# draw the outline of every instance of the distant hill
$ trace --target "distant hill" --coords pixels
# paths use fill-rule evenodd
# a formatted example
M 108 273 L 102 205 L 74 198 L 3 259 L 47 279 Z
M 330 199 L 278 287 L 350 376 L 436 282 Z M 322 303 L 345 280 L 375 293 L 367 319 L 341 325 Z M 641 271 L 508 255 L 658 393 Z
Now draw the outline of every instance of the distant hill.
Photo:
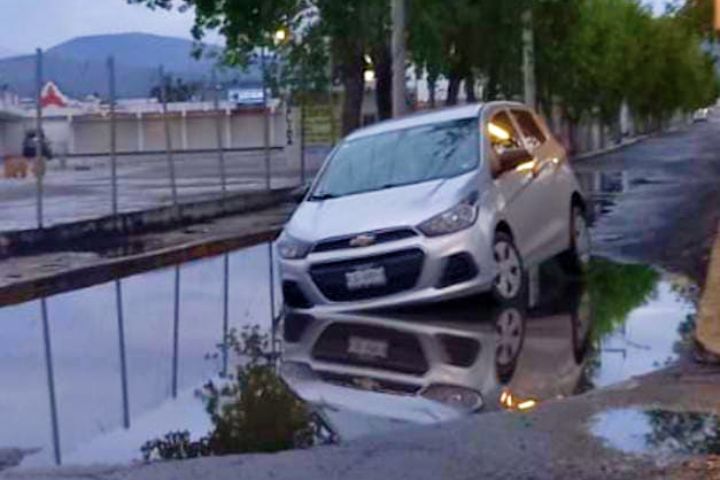
M 93 93 L 105 98 L 108 94 L 108 85 L 106 61 L 110 55 L 115 56 L 118 98 L 147 97 L 151 90 L 159 81 L 159 66 L 163 66 L 168 73 L 187 82 L 208 80 L 216 63 L 214 59 L 206 58 L 197 61 L 192 55 L 193 42 L 183 39 L 136 33 L 80 37 L 63 43 L 47 50 L 44 55 L 44 78 L 55 82 L 63 92 L 72 97 L 82 98 Z M 21 96 L 32 96 L 35 88 L 35 59 L 33 54 L 15 57 L 0 59 L 0 84 L 7 84 Z M 261 79 L 258 67 L 252 66 L 246 71 L 225 69 L 219 76 L 225 82 L 244 85 L 257 85 Z M 217 51 L 218 47 L 212 47 L 210 51 Z
M 0 59 L 6 58 L 18 55 L 18 53 L 10 49 L 0 46 Z

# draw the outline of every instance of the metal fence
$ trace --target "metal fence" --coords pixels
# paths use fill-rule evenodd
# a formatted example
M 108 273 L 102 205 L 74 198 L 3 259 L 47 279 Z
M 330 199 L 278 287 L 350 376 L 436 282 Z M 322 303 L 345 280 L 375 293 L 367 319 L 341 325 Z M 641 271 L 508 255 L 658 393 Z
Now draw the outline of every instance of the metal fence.
M 314 105 L 305 111 L 293 103 L 287 93 L 281 92 L 273 98 L 263 94 L 262 103 L 241 107 L 225 98 L 229 86 L 213 74 L 191 82 L 180 82 L 159 66 L 149 95 L 154 101 L 131 101 L 118 94 L 119 86 L 134 81 L 130 74 L 118 77 L 114 58 L 106 60 L 106 89 L 96 99 L 68 100 L 43 72 L 43 53 L 37 50 L 34 113 L 26 109 L 22 117 L 0 123 L 0 154 L 4 151 L 4 180 L 0 185 L 0 196 L 5 214 L 0 216 L 0 231 L 29 229 L 153 208 L 203 200 L 221 199 L 240 193 L 294 187 L 308 182 L 319 168 L 334 139 L 317 133 L 323 130 L 336 130 L 336 126 L 324 127 L 318 113 L 324 109 L 330 122 L 336 117 L 326 105 Z M 32 132 L 43 132 L 30 141 L 34 155 L 28 159 L 28 134 Z M 43 139 L 49 144 L 52 156 L 42 147 Z

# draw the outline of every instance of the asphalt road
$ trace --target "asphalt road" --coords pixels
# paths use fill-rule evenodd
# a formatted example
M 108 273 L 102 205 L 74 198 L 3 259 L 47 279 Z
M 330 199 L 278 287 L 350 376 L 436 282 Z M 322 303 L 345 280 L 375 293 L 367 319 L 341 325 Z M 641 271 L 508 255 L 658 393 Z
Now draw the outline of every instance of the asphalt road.
M 613 153 L 577 162 L 575 167 L 585 185 L 591 190 L 594 182 L 595 211 L 601 214 L 594 227 L 594 251 L 601 255 L 659 266 L 669 271 L 685 274 L 700 284 L 704 281 L 710 249 L 720 220 L 720 114 L 716 112 L 710 122 L 695 124 L 676 132 L 661 135 Z

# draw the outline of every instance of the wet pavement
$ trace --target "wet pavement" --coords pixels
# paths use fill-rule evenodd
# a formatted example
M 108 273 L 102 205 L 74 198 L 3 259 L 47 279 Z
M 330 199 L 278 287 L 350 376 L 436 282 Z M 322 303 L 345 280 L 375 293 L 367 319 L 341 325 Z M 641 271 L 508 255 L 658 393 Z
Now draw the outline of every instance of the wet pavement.
M 61 167 L 59 159 L 49 162 L 44 182 L 44 226 L 48 226 L 106 216 L 112 214 L 110 157 L 67 158 L 65 168 Z M 118 156 L 118 208 L 120 212 L 130 212 L 172 205 L 172 193 L 165 154 Z M 184 203 L 221 197 L 221 185 L 217 153 L 176 153 L 174 157 L 176 173 L 176 185 L 179 202 Z M 34 177 L 23 179 L 7 179 L 0 177 L 0 199 L 3 209 L 0 219 L 0 232 L 36 228 L 36 186 Z M 261 150 L 247 152 L 229 152 L 225 154 L 227 182 L 225 187 L 230 194 L 259 191 L 266 188 L 264 157 Z M 271 157 L 272 189 L 294 187 L 300 184 L 300 156 L 296 147 L 274 150 Z M 305 159 L 307 175 L 317 171 L 327 149 L 308 149 Z
M 223 335 L 232 328 L 258 324 L 272 336 L 271 349 L 282 354 L 281 374 L 294 393 L 334 431 L 340 444 L 384 432 L 406 430 L 470 416 L 488 418 L 486 426 L 501 422 L 493 413 L 511 409 L 519 421 L 542 424 L 541 410 L 548 425 L 559 425 L 559 399 L 593 391 L 674 365 L 690 347 L 708 228 L 718 205 L 695 204 L 695 217 L 688 216 L 688 204 L 714 192 L 703 178 L 691 179 L 683 162 L 668 160 L 650 175 L 646 163 L 634 170 L 623 156 L 668 152 L 656 144 L 675 141 L 671 135 L 617 154 L 598 167 L 592 160 L 578 166 L 583 184 L 591 194 L 596 253 L 610 260 L 597 258 L 582 282 L 563 276 L 553 261 L 542 266 L 525 303 L 501 307 L 483 296 L 424 309 L 312 317 L 294 314 L 273 323 L 280 310 L 277 285 L 271 282 L 271 250 L 265 245 L 20 304 L 0 309 L 0 470 L 5 458 L 24 456 L 22 467 L 125 462 L 141 458 L 140 446 L 171 431 L 187 431 L 197 440 L 214 427 L 199 391 L 208 380 L 219 382 L 236 359 L 223 355 Z M 718 419 L 698 409 L 683 416 L 665 408 L 594 405 L 587 430 L 613 450 L 642 454 L 683 434 L 711 444 Z M 685 134 L 693 141 L 710 126 L 702 125 Z M 668 251 L 681 244 L 687 247 L 676 259 Z M 684 227 L 696 230 L 673 236 L 666 234 Z M 674 453 L 713 453 L 680 448 Z M 672 204 L 680 211 L 658 212 Z M 654 424 L 665 424 L 653 438 Z M 696 244 L 686 243 L 693 234 Z

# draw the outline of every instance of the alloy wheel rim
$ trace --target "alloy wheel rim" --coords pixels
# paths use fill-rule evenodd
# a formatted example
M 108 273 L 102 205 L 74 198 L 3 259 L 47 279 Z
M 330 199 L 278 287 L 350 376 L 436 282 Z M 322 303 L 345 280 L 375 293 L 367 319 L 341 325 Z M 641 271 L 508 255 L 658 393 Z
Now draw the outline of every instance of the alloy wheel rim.
M 495 279 L 495 288 L 502 297 L 507 299 L 516 297 L 522 285 L 522 272 L 521 263 L 516 251 L 510 243 L 505 241 L 497 241 L 494 247 L 494 258 L 498 268 L 498 273 Z
M 496 355 L 496 363 L 501 366 L 506 366 L 512 363 L 518 352 L 522 341 L 522 315 L 515 309 L 511 309 L 503 312 L 496 323 L 496 328 L 498 336 Z

